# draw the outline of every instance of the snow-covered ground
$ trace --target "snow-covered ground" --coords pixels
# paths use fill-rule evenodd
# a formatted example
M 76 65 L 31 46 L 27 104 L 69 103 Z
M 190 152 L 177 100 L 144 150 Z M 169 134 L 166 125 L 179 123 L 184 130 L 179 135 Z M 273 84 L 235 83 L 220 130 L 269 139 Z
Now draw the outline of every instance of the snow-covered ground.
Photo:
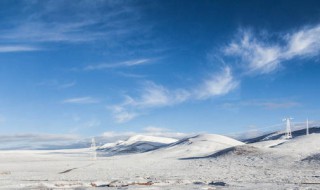
M 97 189 L 101 188 L 112 189 L 240 189 L 320 189 L 320 141 L 320 134 L 313 134 L 308 136 L 302 136 L 291 140 L 275 141 L 267 141 L 249 144 L 244 144 L 238 141 L 218 135 L 201 135 L 179 141 L 162 148 L 150 152 L 103 157 L 98 157 L 96 161 L 92 159 L 93 152 L 89 149 L 60 150 L 50 151 L 0 151 L 0 189 L 48 189 L 53 188 L 68 189 Z

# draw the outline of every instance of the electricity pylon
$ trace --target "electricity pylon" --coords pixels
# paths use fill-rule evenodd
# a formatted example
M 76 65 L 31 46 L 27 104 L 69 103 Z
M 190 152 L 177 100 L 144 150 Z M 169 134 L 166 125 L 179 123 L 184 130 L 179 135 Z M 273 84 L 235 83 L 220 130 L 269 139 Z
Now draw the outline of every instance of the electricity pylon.
M 292 138 L 291 129 L 291 122 L 290 121 L 294 118 L 287 117 L 289 118 L 284 118 L 283 121 L 286 121 L 286 133 L 285 138 L 287 139 L 291 139 Z
M 98 159 L 97 158 L 96 145 L 95 139 L 93 137 L 91 143 L 92 158 L 94 160 Z

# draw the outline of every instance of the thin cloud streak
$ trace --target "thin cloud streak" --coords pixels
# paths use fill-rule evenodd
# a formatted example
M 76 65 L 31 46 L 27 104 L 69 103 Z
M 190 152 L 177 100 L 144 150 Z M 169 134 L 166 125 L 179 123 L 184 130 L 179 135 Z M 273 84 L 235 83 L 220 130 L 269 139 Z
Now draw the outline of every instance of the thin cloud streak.
M 138 59 L 136 60 L 131 60 L 117 63 L 109 64 L 106 63 L 104 64 L 90 65 L 84 68 L 84 70 L 88 71 L 97 70 L 109 69 L 114 68 L 127 67 L 131 67 L 141 65 L 150 64 L 152 60 L 150 59 Z
M 75 97 L 77 98 L 72 98 L 63 100 L 62 103 L 67 104 L 90 104 L 97 103 L 100 101 L 96 99 L 91 97 Z
M 9 45 L 3 46 L 4 45 L 0 46 L 0 53 L 5 53 L 20 52 L 24 52 L 39 51 L 43 49 L 40 48 L 32 46 L 20 45 Z

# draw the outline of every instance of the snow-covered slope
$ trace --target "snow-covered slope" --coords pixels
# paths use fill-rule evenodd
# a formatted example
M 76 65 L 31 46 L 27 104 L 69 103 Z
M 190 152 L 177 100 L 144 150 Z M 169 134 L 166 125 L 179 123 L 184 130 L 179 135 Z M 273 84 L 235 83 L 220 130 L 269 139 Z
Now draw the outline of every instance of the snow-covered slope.
M 259 142 L 254 143 L 250 143 L 250 145 L 258 148 L 272 148 L 284 143 L 289 140 L 285 139 L 279 139 L 277 140 L 267 140 Z
M 157 150 L 152 152 L 151 154 L 160 155 L 163 157 L 171 157 L 180 158 L 195 157 L 206 156 L 218 151 L 235 146 L 241 145 L 245 144 L 241 142 L 231 138 L 225 136 L 213 134 L 201 134 L 203 135 L 199 135 L 192 137 L 183 139 L 166 147 Z
M 149 136 L 141 135 L 135 135 L 124 141 L 120 141 L 113 143 L 108 143 L 104 145 L 97 148 L 98 151 L 103 152 L 107 155 L 114 155 L 132 153 L 145 152 L 156 149 L 163 146 L 173 143 L 177 141 L 177 139 L 162 137 Z
M 320 153 L 320 134 L 309 134 L 311 135 L 306 135 L 302 136 L 292 139 L 286 141 L 278 145 L 273 147 L 273 148 L 283 152 L 287 153 L 291 155 L 304 156 L 309 156 L 311 155 Z
M 265 151 L 267 150 L 272 152 L 276 154 L 277 155 L 290 157 L 295 158 L 296 161 L 316 161 L 320 164 L 320 134 L 318 133 L 312 133 L 314 134 L 300 136 L 290 139 L 269 140 L 265 141 L 248 144 L 249 145 L 260 149 L 261 150 Z

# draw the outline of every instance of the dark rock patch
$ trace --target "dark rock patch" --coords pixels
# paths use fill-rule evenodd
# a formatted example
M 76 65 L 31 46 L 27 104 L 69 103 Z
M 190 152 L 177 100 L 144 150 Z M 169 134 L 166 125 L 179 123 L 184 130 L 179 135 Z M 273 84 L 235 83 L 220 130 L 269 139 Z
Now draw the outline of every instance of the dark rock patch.
M 319 162 L 320 164 L 320 153 L 318 153 L 313 155 L 312 155 L 305 158 L 300 161 L 313 162 Z
M 208 184 L 208 185 L 217 186 L 225 186 L 228 185 L 224 182 L 219 181 L 215 182 L 213 181 L 209 183 Z

